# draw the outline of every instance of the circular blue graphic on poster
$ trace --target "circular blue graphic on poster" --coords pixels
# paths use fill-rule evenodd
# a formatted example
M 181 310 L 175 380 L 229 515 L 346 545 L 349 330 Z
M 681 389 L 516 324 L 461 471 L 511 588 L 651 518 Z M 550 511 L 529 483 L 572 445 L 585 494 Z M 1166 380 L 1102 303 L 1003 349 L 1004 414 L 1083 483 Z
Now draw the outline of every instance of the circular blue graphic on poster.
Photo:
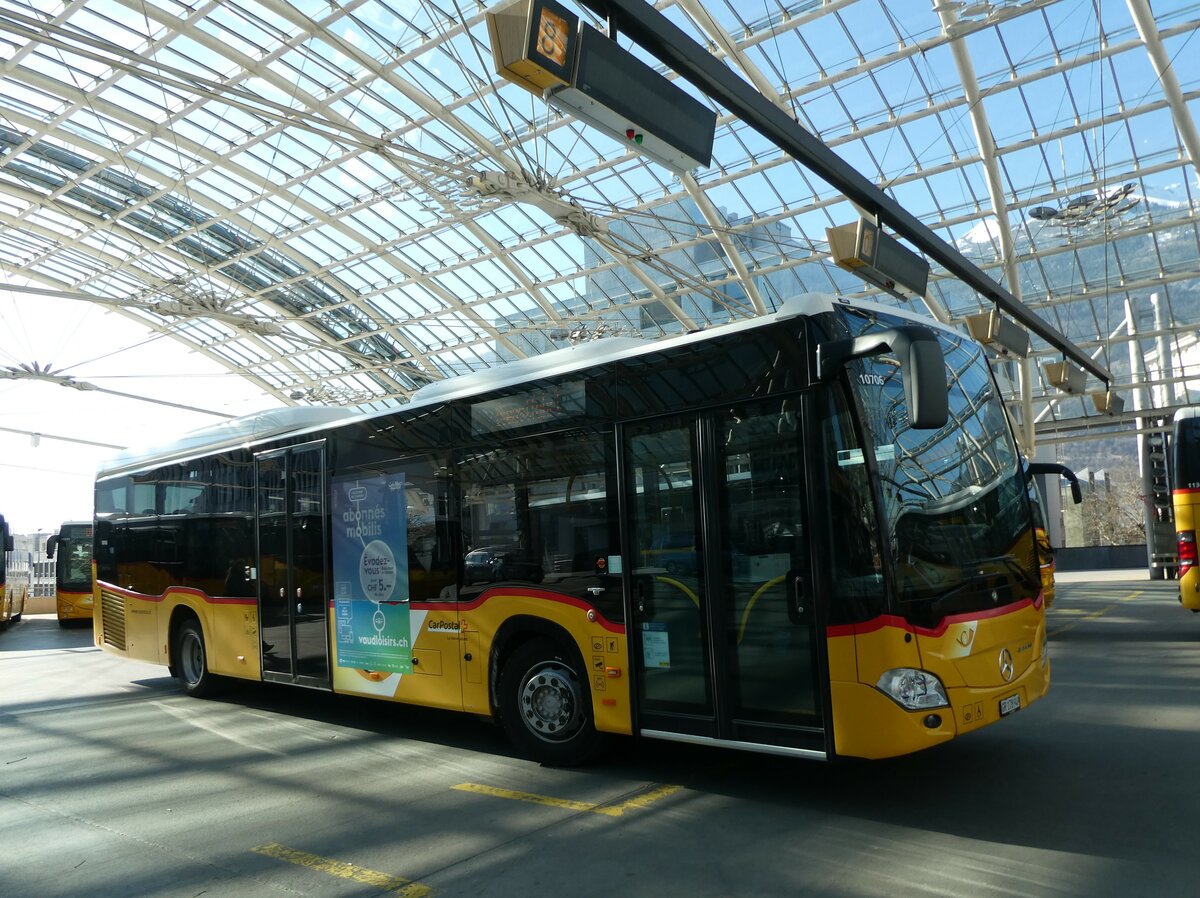
M 360 582 L 365 598 L 377 603 L 389 600 L 394 592 L 397 579 L 396 559 L 390 547 L 382 540 L 373 540 L 364 547 L 360 558 L 359 571 Z

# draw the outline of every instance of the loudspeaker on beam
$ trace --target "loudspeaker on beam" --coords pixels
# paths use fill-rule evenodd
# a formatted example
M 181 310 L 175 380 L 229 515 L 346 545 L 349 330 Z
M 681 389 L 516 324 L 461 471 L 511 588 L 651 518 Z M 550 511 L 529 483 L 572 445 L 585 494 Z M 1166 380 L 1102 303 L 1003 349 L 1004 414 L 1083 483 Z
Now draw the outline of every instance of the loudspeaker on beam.
M 968 330 L 977 341 L 991 348 L 1000 355 L 1024 358 L 1029 353 L 1030 339 L 1027 331 L 1015 322 L 1004 317 L 996 308 L 987 312 L 966 316 L 965 322 Z
M 1110 389 L 1104 391 L 1094 392 L 1090 394 L 1097 412 L 1111 416 L 1119 415 L 1124 409 L 1124 398 Z
M 1049 383 L 1064 392 L 1075 394 L 1083 393 L 1086 380 L 1086 372 L 1081 368 L 1065 360 L 1061 362 L 1053 362 L 1045 363 L 1043 367 L 1046 379 Z

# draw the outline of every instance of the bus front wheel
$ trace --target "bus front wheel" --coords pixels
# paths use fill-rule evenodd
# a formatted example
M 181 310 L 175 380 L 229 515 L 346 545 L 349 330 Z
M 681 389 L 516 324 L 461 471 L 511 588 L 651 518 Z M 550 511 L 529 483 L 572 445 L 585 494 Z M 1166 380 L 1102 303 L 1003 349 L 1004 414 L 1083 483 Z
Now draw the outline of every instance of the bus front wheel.
M 206 648 L 201 628 L 197 620 L 188 619 L 181 624 L 176 636 L 175 669 L 185 692 L 191 696 L 204 697 L 212 692 L 215 678 L 208 670 Z
M 499 693 L 501 720 L 506 733 L 519 750 L 544 764 L 555 766 L 573 766 L 588 760 L 599 748 L 600 736 L 594 727 L 589 687 L 577 668 L 579 664 L 556 641 L 539 636 L 519 646 L 505 664 L 500 674 Z

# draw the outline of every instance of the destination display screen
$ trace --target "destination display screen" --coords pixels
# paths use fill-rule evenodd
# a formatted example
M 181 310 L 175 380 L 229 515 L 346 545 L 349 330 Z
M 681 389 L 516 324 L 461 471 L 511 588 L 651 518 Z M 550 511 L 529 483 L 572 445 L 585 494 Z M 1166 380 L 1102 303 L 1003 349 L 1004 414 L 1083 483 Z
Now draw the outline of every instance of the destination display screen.
M 476 403 L 471 406 L 471 434 L 477 436 L 568 420 L 583 415 L 586 410 L 586 398 L 585 381 L 579 380 L 526 390 L 512 395 Z

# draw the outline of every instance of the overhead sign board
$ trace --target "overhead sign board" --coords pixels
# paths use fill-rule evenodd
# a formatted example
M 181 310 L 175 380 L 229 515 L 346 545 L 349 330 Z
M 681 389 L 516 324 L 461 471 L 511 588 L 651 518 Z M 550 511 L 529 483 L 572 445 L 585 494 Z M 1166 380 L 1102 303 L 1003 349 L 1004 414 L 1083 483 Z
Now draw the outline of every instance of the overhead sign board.
M 646 154 L 665 167 L 680 172 L 710 165 L 717 113 L 595 28 L 583 25 L 579 38 L 578 58 L 571 84 L 546 93 L 548 103 Z
M 540 96 L 549 89 L 566 85 L 571 81 L 577 51 L 578 17 L 554 0 L 516 0 L 486 14 L 493 57 L 497 73 L 508 80 Z
M 581 24 L 577 16 L 553 0 L 515 0 L 486 14 L 496 72 L 502 77 L 545 99 L 548 104 L 679 173 L 710 165 L 717 113 L 599 30 Z
M 924 296 L 927 290 L 930 267 L 925 259 L 908 249 L 866 217 L 845 225 L 826 229 L 832 260 L 840 267 L 906 301 Z

